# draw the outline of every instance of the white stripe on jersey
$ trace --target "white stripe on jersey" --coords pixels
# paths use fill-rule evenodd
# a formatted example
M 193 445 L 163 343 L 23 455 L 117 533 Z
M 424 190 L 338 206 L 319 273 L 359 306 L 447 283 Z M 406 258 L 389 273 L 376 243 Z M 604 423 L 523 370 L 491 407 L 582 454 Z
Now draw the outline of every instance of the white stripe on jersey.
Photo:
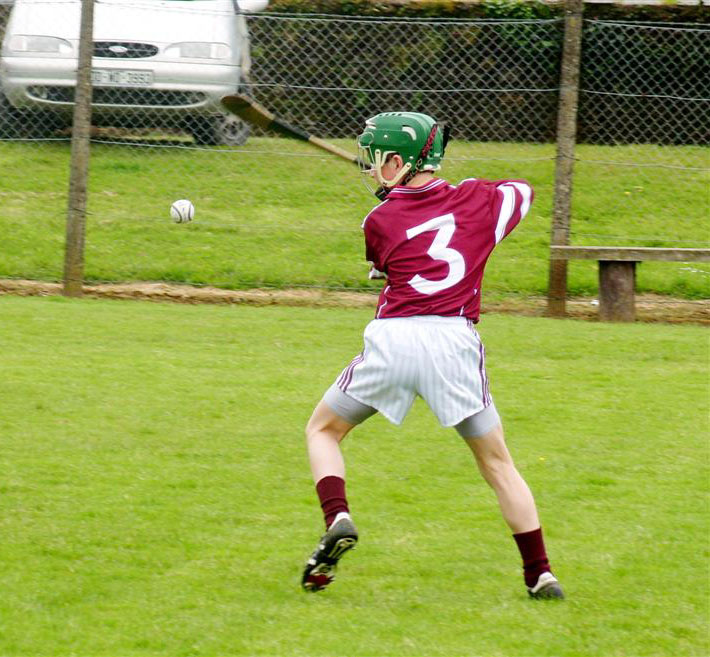
M 520 208 L 521 221 L 526 216 L 529 210 L 531 203 L 532 190 L 530 186 L 519 182 L 510 182 L 505 184 L 507 184 L 516 188 L 520 193 L 523 199 Z
M 495 232 L 495 243 L 497 244 L 503 239 L 507 225 L 513 215 L 515 208 L 515 189 L 506 185 L 502 185 L 496 188 L 503 193 L 503 200 L 497 221 Z
M 420 187 L 408 188 L 401 186 L 396 187 L 392 190 L 398 194 L 404 194 L 406 195 L 417 194 L 428 191 L 442 184 L 446 184 L 446 181 L 443 179 L 435 179 L 435 180 Z
M 364 229 L 366 223 L 371 214 L 386 203 L 387 203 L 388 199 L 385 199 L 385 200 L 377 204 L 365 217 L 361 225 L 361 228 Z
M 520 219 L 522 220 L 530 209 L 532 192 L 531 187 L 523 183 L 510 181 L 495 188 L 503 193 L 503 200 L 497 222 L 495 233 L 495 240 L 496 244 L 500 242 L 505 235 L 508 223 L 515 214 L 517 209 L 520 213 Z M 520 195 L 522 200 L 517 208 L 516 197 L 516 189 Z
M 386 298 L 387 292 L 389 291 L 390 287 L 391 286 L 387 285 L 384 290 L 383 293 L 383 299 L 385 299 L 384 303 L 378 308 L 376 316 L 379 319 L 382 311 L 385 307 L 387 305 L 388 301 Z
M 455 185 L 450 183 L 449 184 L 450 187 L 455 189 L 460 185 L 466 182 L 472 181 L 476 181 L 477 179 L 478 178 L 467 178 L 460 181 L 459 182 L 459 183 Z

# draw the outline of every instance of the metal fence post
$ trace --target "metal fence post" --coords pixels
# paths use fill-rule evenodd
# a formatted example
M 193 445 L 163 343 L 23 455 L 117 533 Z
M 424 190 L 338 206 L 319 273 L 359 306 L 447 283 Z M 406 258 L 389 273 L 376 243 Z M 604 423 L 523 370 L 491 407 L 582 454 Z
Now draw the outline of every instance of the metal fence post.
M 575 149 L 582 33 L 583 0 L 566 0 L 564 41 L 561 70 L 557 128 L 557 146 L 554 203 L 551 237 L 551 245 L 567 245 L 569 241 L 574 160 Z M 547 315 L 552 316 L 564 316 L 566 312 L 565 308 L 568 264 L 566 260 L 550 260 Z
M 91 78 L 91 69 L 93 50 L 93 24 L 94 0 L 82 0 L 80 40 L 72 135 L 70 183 L 67 214 L 63 295 L 73 297 L 82 296 L 82 289 L 84 265 L 84 248 L 90 141 L 92 91 Z

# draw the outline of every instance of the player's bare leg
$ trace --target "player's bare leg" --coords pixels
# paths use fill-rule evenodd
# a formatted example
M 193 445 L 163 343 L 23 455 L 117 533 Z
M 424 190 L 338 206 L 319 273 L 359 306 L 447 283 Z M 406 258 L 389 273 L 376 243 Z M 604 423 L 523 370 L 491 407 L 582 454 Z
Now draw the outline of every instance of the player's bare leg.
M 324 514 L 326 525 L 326 532 L 320 540 L 318 545 L 308 560 L 302 578 L 302 587 L 308 591 L 318 591 L 323 589 L 333 581 L 337 564 L 341 557 L 357 543 L 358 536 L 357 531 L 350 517 L 345 494 L 345 466 L 339 443 L 355 425 L 349 423 L 335 413 L 325 402 L 321 401 L 313 412 L 306 428 L 306 439 L 309 458 L 314 481 Z
M 514 534 L 536 530 L 540 525 L 534 500 L 531 491 L 517 470 L 504 440 L 502 425 L 499 425 L 481 437 L 465 439 L 475 458 L 479 469 L 486 482 L 492 487 L 498 499 L 502 514 Z
M 535 598 L 562 598 L 563 594 L 558 582 L 551 572 L 545 549 L 538 515 L 533 496 L 528 486 L 517 470 L 505 442 L 502 426 L 498 425 L 479 437 L 465 439 L 474 456 L 481 474 L 495 492 L 504 519 L 511 529 L 523 559 L 525 579 L 529 594 Z
M 354 426 L 348 423 L 336 414 L 332 410 L 325 402 L 321 401 L 316 407 L 306 427 L 306 437 L 308 454 L 314 483 L 327 476 L 336 476 L 345 479 L 345 468 L 344 461 L 339 444 Z

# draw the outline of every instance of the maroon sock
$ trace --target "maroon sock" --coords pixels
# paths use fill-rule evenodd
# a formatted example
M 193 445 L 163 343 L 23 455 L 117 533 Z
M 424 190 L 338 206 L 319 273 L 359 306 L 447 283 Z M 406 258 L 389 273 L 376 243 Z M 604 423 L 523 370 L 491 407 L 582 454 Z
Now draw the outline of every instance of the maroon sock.
M 542 528 L 513 535 L 523 560 L 524 576 L 526 585 L 531 588 L 536 584 L 540 574 L 551 570 L 545 549 L 542 533 Z
M 316 489 L 325 520 L 326 528 L 330 527 L 331 523 L 339 512 L 349 512 L 345 491 L 345 482 L 342 478 L 335 476 L 326 476 L 319 480 L 316 485 Z

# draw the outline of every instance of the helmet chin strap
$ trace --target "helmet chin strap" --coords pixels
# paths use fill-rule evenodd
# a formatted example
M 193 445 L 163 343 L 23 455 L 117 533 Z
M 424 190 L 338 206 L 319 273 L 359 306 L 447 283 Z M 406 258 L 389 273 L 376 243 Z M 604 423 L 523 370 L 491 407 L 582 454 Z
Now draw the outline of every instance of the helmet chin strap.
M 405 163 L 396 175 L 390 180 L 385 179 L 381 170 L 383 165 L 385 164 L 386 156 L 381 150 L 377 149 L 374 153 L 374 165 L 375 175 L 378 182 L 383 188 L 393 187 L 396 185 L 408 174 L 412 167 L 411 163 Z

